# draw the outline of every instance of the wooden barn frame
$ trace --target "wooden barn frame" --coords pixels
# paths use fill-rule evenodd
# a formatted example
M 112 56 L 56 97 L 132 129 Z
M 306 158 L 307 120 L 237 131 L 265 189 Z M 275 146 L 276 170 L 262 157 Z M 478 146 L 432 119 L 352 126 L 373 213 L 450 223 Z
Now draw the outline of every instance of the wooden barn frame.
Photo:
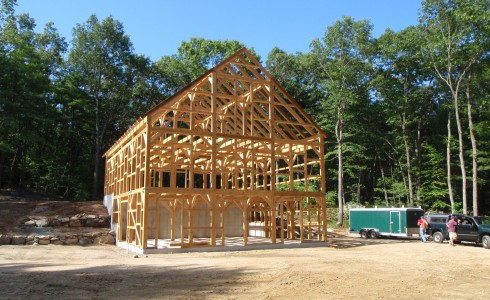
M 232 237 L 245 246 L 257 243 L 284 244 L 285 240 L 312 241 L 326 241 L 327 237 L 325 194 L 324 133 L 292 98 L 246 49 L 241 49 L 183 89 L 142 116 L 127 131 L 104 155 L 106 162 L 104 195 L 112 204 L 112 222 L 117 233 L 117 243 L 134 247 L 141 250 L 163 247 L 225 246 Z

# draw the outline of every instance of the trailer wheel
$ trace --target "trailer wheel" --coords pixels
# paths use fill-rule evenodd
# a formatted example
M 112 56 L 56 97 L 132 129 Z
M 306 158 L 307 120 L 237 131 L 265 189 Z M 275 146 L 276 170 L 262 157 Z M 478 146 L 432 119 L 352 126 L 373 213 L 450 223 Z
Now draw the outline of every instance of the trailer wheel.
M 433 238 L 434 242 L 441 243 L 444 241 L 444 238 L 442 233 L 440 232 L 436 232 L 433 234 Z
M 376 239 L 378 238 L 378 232 L 377 234 L 376 230 L 370 230 L 369 233 L 369 238 Z
M 360 233 L 361 238 L 367 239 L 368 237 L 368 232 L 365 230 L 361 230 Z
M 486 235 L 487 236 L 483 236 L 482 241 L 482 246 L 487 249 L 490 249 L 490 236 Z

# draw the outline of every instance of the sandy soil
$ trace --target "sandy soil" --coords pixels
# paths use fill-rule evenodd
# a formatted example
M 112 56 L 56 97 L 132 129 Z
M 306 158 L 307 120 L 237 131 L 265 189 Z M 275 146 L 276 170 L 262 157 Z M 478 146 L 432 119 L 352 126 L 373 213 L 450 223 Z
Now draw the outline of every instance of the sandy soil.
M 137 255 L 115 246 L 0 246 L 0 299 L 239 299 L 412 299 L 416 298 L 433 299 L 488 299 L 490 288 L 490 250 L 469 244 L 451 246 L 447 244 L 423 243 L 416 240 L 390 239 L 365 240 L 340 234 L 331 234 L 328 242 L 321 246 L 296 249 L 286 249 Z

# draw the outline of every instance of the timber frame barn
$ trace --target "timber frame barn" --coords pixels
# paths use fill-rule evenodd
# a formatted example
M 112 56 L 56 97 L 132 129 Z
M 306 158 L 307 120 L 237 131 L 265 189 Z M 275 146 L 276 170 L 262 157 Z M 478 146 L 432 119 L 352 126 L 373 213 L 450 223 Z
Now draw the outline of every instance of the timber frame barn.
M 245 246 L 259 243 L 274 244 L 292 240 L 299 242 L 327 240 L 327 223 L 325 193 L 324 133 L 247 49 L 241 49 L 187 86 L 140 117 L 104 155 L 106 160 L 104 201 L 109 203 L 118 246 L 142 250 L 166 247 L 225 246 L 232 236 Z

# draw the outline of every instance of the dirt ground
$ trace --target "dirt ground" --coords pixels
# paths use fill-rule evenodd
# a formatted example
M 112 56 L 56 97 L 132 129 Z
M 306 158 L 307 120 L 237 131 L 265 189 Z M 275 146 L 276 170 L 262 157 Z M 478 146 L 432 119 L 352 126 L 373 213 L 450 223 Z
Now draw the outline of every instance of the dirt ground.
M 0 245 L 0 299 L 244 299 L 412 299 L 416 298 L 433 299 L 488 299 L 490 290 L 490 250 L 471 244 L 464 244 L 453 247 L 447 244 L 422 243 L 416 239 L 364 239 L 350 236 L 341 230 L 330 234 L 327 243 L 315 244 L 306 244 L 304 248 L 259 250 L 137 255 L 115 246 L 64 246 L 60 245 L 30 246 Z M 25 219 L 21 206 L 26 210 L 25 214 L 34 212 L 39 203 L 4 197 L 0 204 L 0 229 L 12 231 L 16 227 L 11 225 Z M 94 203 L 70 204 L 71 210 L 60 203 L 43 203 L 52 214 L 69 214 L 79 210 L 81 206 L 87 205 L 86 210 L 100 211 L 100 207 Z
M 416 240 L 381 239 L 369 240 L 331 233 L 329 241 L 323 246 L 294 249 L 286 249 L 216 252 L 201 252 L 137 255 L 115 246 L 62 246 L 58 245 L 36 246 L 0 246 L 0 278 L 1 286 L 0 299 L 226 299 L 407 299 L 420 298 L 431 299 L 488 299 L 490 276 L 490 251 L 470 244 L 452 247 L 447 244 L 423 243 Z

